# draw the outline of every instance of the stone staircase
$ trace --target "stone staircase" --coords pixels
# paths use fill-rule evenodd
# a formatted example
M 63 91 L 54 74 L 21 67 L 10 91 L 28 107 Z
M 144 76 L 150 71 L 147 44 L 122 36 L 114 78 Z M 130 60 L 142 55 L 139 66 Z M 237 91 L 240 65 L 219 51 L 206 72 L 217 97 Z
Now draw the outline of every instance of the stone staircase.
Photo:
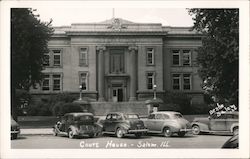
M 107 113 L 112 112 L 118 112 L 131 113 L 135 113 L 141 115 L 139 116 L 144 116 L 148 115 L 148 109 L 144 101 L 140 102 L 141 101 L 138 101 L 134 102 L 90 102 L 91 108 L 95 116 L 105 116 Z

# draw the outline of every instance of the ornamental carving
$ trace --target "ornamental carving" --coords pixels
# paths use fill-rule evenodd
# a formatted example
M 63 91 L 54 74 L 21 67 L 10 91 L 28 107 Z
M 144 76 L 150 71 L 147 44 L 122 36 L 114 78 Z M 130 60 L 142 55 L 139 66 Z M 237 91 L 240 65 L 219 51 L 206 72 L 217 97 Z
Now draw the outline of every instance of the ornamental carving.
M 126 26 L 125 26 L 122 24 L 120 19 L 118 18 L 114 18 L 112 19 L 112 23 L 109 27 L 108 25 L 108 29 L 111 29 L 115 31 L 121 31 L 121 29 L 125 29 L 128 27 Z

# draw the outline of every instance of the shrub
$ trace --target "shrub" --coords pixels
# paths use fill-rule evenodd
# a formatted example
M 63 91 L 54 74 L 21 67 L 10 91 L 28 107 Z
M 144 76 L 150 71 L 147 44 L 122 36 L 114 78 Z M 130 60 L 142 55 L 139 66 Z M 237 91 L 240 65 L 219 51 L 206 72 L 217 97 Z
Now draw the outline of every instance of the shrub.
M 41 101 L 36 104 L 34 105 L 29 105 L 27 108 L 27 115 L 36 116 L 48 116 L 52 115 L 52 113 L 50 109 L 50 106 L 47 104 Z
M 58 116 L 62 116 L 67 113 L 76 112 L 84 112 L 84 111 L 83 107 L 79 104 L 75 103 L 67 103 L 59 102 L 54 106 L 53 111 L 54 115 Z

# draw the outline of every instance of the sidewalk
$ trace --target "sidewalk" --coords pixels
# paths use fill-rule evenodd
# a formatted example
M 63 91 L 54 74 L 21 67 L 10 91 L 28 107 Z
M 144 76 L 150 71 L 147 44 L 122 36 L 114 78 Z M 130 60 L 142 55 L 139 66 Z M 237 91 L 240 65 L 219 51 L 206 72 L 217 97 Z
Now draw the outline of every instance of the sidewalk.
M 21 129 L 21 130 L 20 134 L 23 135 L 52 135 L 53 133 L 52 128 L 35 128 L 31 129 Z

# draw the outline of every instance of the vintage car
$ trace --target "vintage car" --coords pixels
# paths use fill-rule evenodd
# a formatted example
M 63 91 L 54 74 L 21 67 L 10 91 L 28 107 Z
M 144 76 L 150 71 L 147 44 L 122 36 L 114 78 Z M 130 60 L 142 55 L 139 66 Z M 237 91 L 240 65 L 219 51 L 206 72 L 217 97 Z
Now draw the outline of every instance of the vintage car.
M 61 119 L 61 121 L 59 121 L 54 125 L 53 130 L 53 135 L 56 136 L 59 134 L 64 134 L 68 135 L 69 138 L 73 138 L 79 136 L 87 136 L 91 137 L 98 136 L 98 134 L 102 132 L 100 132 L 101 128 L 94 122 L 94 117 L 92 113 L 84 113 L 78 112 L 80 113 L 68 113 L 64 115 Z
M 20 134 L 20 127 L 18 123 L 11 117 L 11 139 L 17 139 L 18 134 Z
M 240 135 L 237 134 L 235 134 L 230 138 L 223 144 L 222 148 L 230 148 L 235 149 L 239 148 L 239 137 L 238 136 Z
M 238 112 L 234 111 L 234 112 L 229 111 L 231 112 L 221 111 L 223 112 L 218 112 L 206 118 L 195 118 L 191 124 L 192 126 L 192 130 L 193 134 L 197 135 L 201 133 L 202 132 L 213 133 L 217 132 L 218 133 L 230 133 L 237 134 L 238 132 L 239 127 L 238 120 Z
M 102 133 L 105 134 L 115 134 L 118 138 L 122 138 L 125 134 L 133 134 L 137 137 L 140 137 L 148 131 L 147 129 L 142 122 L 137 114 L 127 114 L 118 112 L 114 112 L 112 113 L 108 113 L 103 121 L 101 121 L 101 123 L 103 126 Z
M 159 112 L 154 112 L 150 114 L 149 114 L 148 118 L 144 119 L 142 119 L 145 125 L 148 129 L 149 131 L 147 132 L 152 133 L 160 133 L 164 135 L 165 137 L 169 137 L 173 135 L 174 134 L 178 134 L 178 136 L 184 136 L 187 132 L 191 132 L 191 124 L 184 118 L 183 117 L 181 113 L 172 111 L 157 111 Z

